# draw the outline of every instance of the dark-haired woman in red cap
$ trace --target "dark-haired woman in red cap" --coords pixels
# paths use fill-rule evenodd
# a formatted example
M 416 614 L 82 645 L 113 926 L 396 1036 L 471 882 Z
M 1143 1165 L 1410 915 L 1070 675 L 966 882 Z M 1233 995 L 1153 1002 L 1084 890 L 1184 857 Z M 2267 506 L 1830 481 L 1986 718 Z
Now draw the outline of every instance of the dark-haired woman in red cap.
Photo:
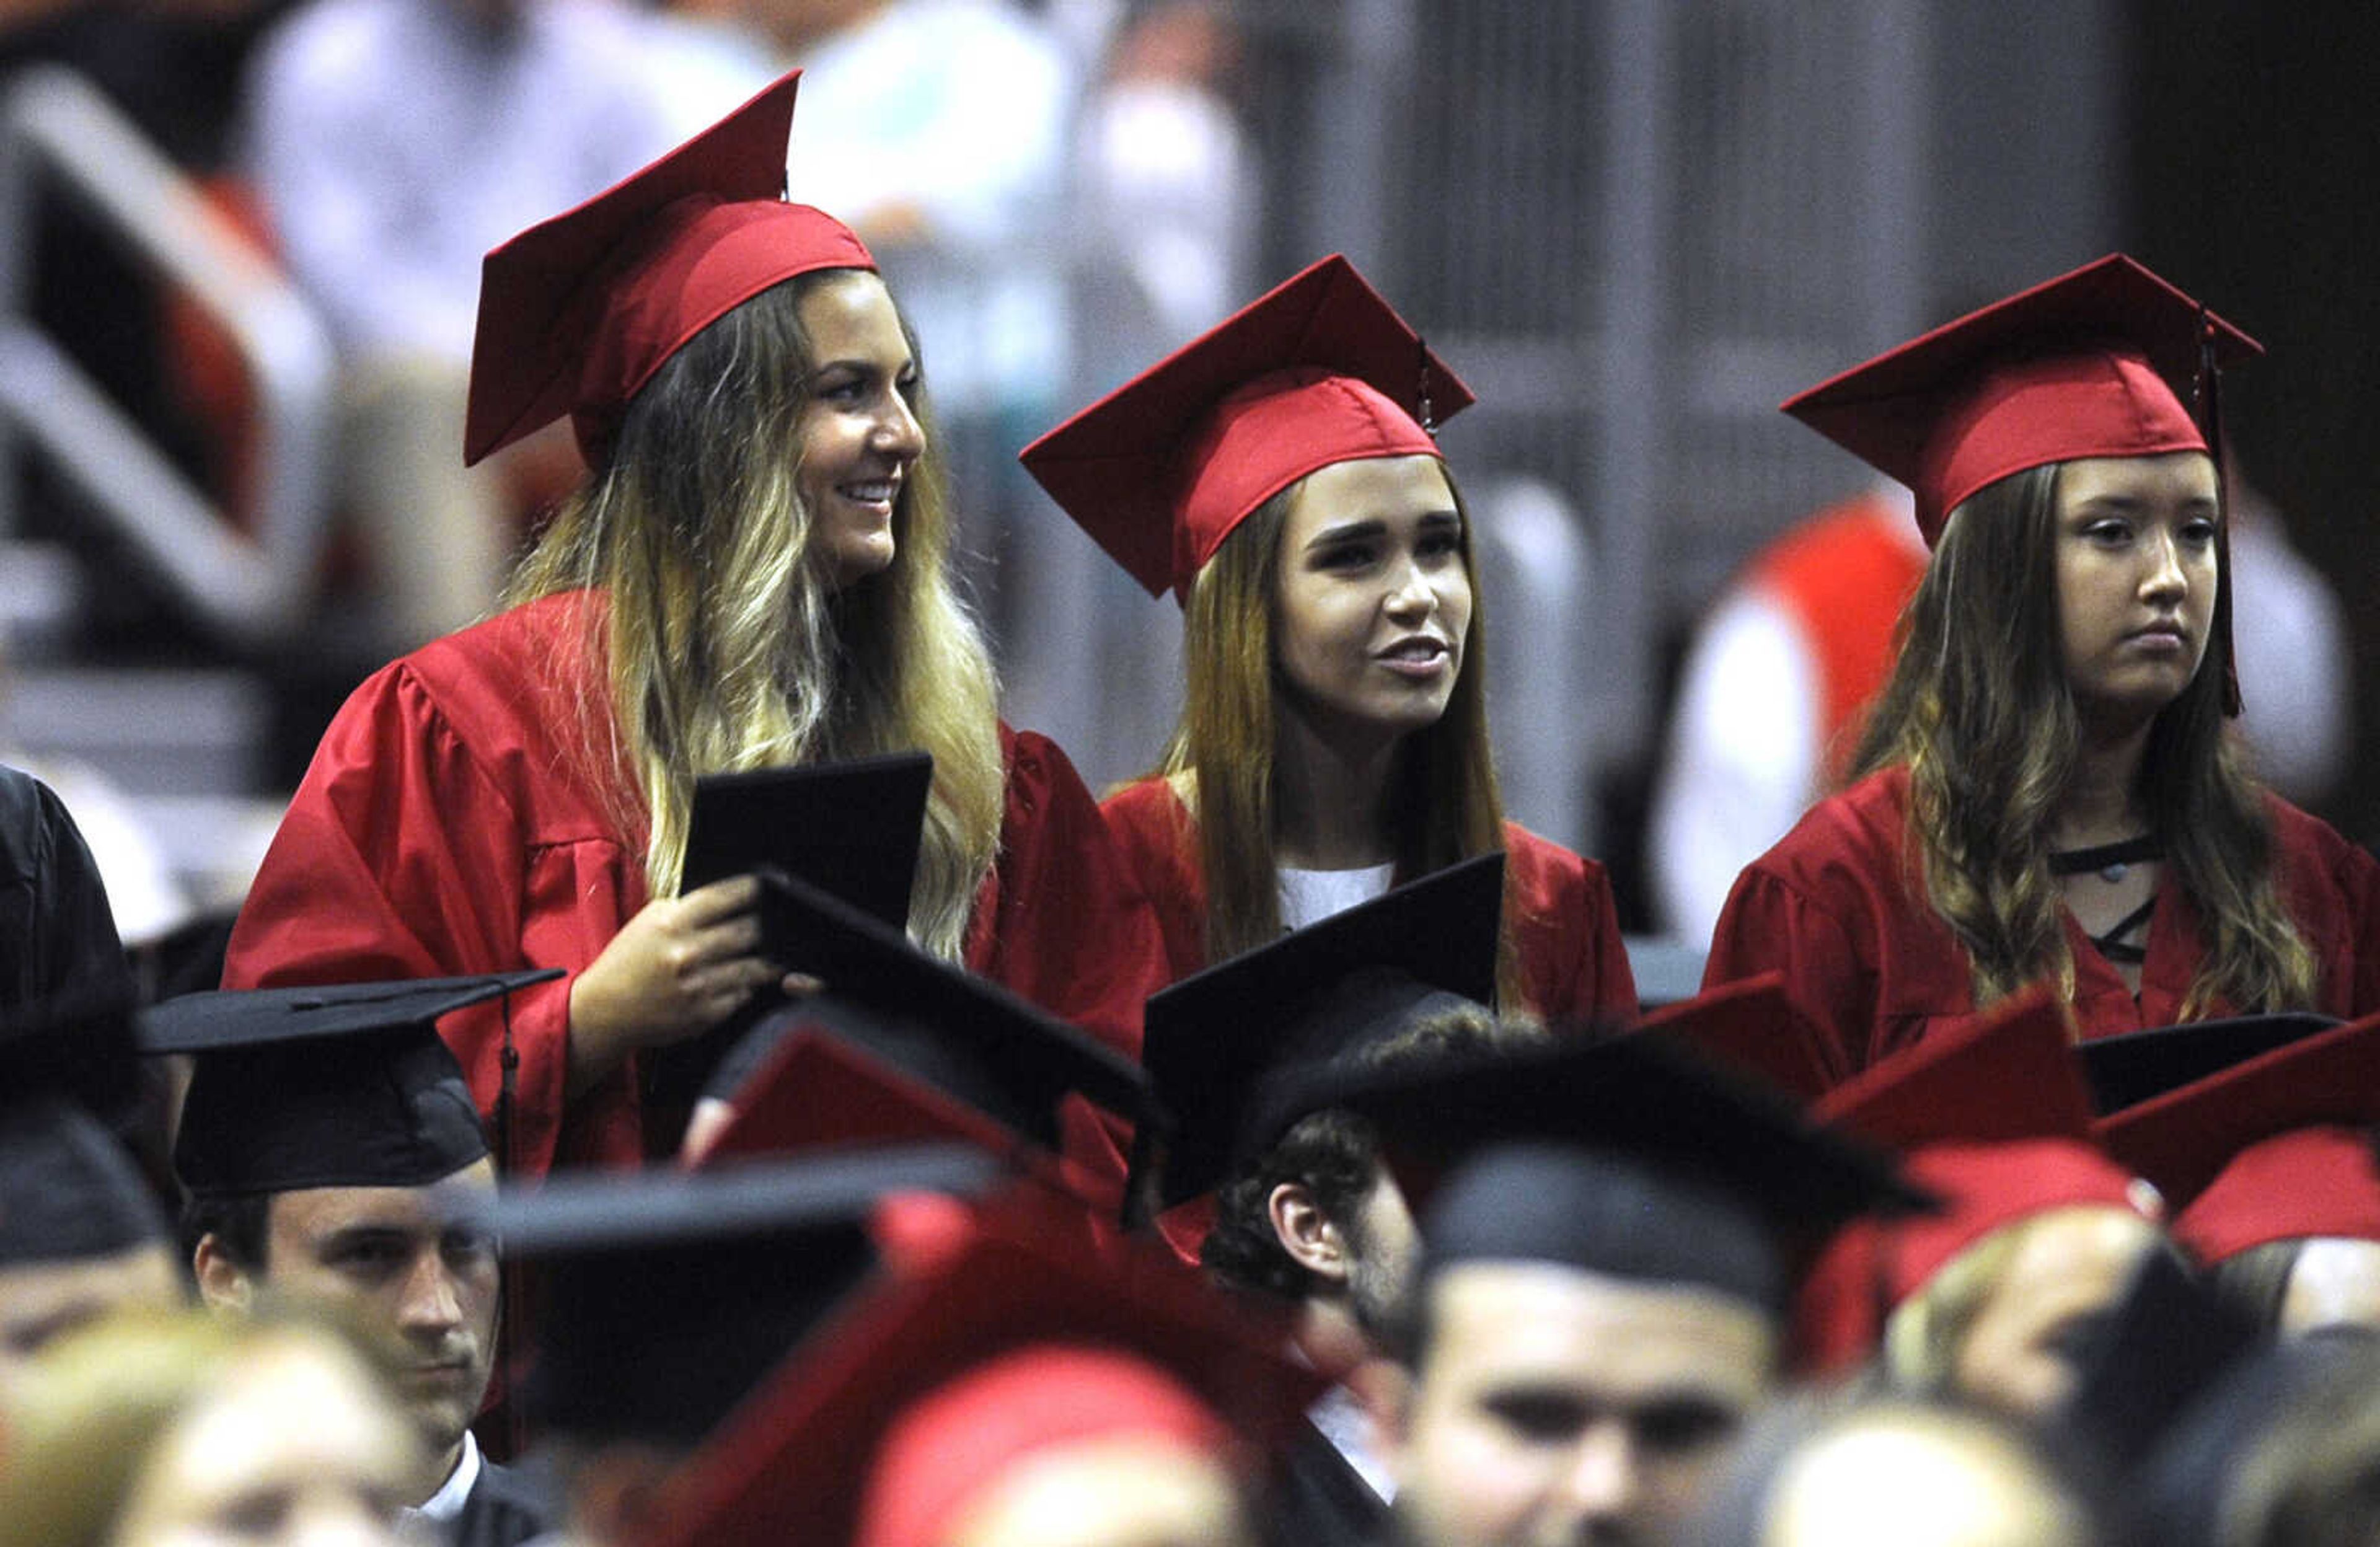
M 1342 257 L 1313 265 L 1026 448 L 1022 460 L 1059 503 L 1154 595 L 1171 587 L 1184 607 L 1185 700 L 1181 724 L 1157 774 L 1110 797 L 1104 810 L 1160 913 L 1173 976 L 1184 976 L 1416 877 L 1492 849 L 1508 852 L 1500 1002 L 1549 1019 L 1634 1017 L 1636 995 L 1602 867 L 1503 820 L 1486 722 L 1483 632 L 1469 519 L 1433 435 L 1436 421 L 1467 407 L 1473 396 Z
M 1714 934 L 1706 983 L 1777 969 L 1834 1035 L 1845 1067 L 1856 1069 L 2040 980 L 2054 982 L 2085 1038 L 2232 1013 L 2306 1008 L 2349 1017 L 2380 1006 L 2380 865 L 2318 821 L 2262 791 L 2246 771 L 2225 718 L 2235 710 L 2225 523 L 2211 410 L 2204 429 L 2171 384 L 2211 406 L 2216 368 L 2258 352 L 2254 343 L 2129 259 L 2110 257 L 1950 323 L 1791 400 L 1785 408 L 1912 489 L 1933 559 L 1906 615 L 1900 653 L 1856 760 L 1857 782 L 1825 801 L 1740 878 Z
M 946 575 L 947 526 L 912 343 L 866 248 L 832 215 L 781 199 L 795 82 L 790 75 L 705 133 L 589 202 L 523 233 L 488 256 L 465 453 L 473 461 L 566 414 L 592 470 L 515 576 L 508 612 L 395 663 L 359 688 L 328 732 L 242 912 L 225 980 L 231 987 L 561 967 L 568 976 L 516 995 L 507 1012 L 456 1016 L 444 1023 L 483 1111 L 508 1119 L 505 1163 L 533 1173 L 558 1163 L 632 1161 L 671 1136 L 643 1134 L 638 1057 L 715 1027 L 784 975 L 759 953 L 759 883 L 746 876 L 680 892 L 693 786 L 698 775 L 923 748 L 935 761 L 908 924 L 918 941 L 1136 1052 L 1138 1010 L 1158 950 L 1153 926 L 1075 773 L 1052 745 L 999 724 L 990 657 Z

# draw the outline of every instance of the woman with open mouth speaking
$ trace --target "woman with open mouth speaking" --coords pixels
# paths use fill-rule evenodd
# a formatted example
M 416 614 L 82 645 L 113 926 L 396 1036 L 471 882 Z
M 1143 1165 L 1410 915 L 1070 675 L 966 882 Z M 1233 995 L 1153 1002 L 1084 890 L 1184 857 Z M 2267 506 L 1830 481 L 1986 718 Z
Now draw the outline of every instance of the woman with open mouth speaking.
M 1500 848 L 1508 854 L 1499 1000 L 1546 1019 L 1633 1017 L 1637 1000 L 1603 868 L 1503 820 L 1488 733 L 1481 606 L 1469 518 L 1432 432 L 1473 396 L 1343 257 L 1331 256 L 1303 272 L 1027 447 L 1021 459 L 1061 506 L 1154 595 L 1171 588 L 1184 607 L 1185 697 L 1180 725 L 1156 771 L 1110 797 L 1103 809 L 1157 907 L 1176 979 L 1458 860 Z

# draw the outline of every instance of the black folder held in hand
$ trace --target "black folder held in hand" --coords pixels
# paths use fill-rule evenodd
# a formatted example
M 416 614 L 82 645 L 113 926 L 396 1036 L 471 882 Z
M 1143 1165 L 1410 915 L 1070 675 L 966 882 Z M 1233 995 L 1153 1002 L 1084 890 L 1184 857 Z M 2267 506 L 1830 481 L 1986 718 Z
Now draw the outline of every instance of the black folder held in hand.
M 739 874 L 775 871 L 807 883 L 897 930 L 905 930 L 933 765 L 929 753 L 911 751 L 856 760 L 707 776 L 697 781 L 680 894 Z M 666 1113 L 689 1105 L 722 1056 L 757 1020 L 783 1002 L 771 990 L 712 1031 L 662 1050 L 648 1062 L 648 1102 Z M 796 959 L 782 962 L 790 970 L 811 970 L 811 965 Z
M 733 876 L 773 868 L 820 889 L 897 928 L 905 928 L 933 765 L 929 753 L 912 751 L 849 761 L 709 776 L 697 780 L 681 892 Z

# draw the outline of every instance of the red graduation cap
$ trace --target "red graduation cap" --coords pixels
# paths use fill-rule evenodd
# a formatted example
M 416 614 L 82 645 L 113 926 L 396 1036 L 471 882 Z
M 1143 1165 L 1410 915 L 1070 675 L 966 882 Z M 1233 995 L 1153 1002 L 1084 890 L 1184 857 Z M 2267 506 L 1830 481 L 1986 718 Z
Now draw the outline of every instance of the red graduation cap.
M 1785 991 L 1782 972 L 1770 972 L 1721 986 L 1645 1016 L 1635 1033 L 1668 1041 L 1709 1061 L 1749 1076 L 1802 1102 L 1813 1102 L 1843 1078 L 1833 1046 L 1811 1016 Z
M 1309 267 L 1025 448 L 1019 458 L 1054 500 L 1153 596 L 1171 587 L 1184 600 L 1197 572 L 1241 521 L 1296 480 L 1339 461 L 1439 453 L 1430 431 L 1475 401 L 1475 396 L 1343 256 L 1332 254 Z
M 1080 1211 L 1039 1188 L 1022 1188 L 985 1205 L 963 1236 L 909 1254 L 899 1273 L 825 1340 L 796 1355 L 681 1474 L 652 1547 L 727 1547 L 786 1541 L 846 1542 L 905 1542 L 900 1527 L 948 1515 L 1012 1462 L 1041 1446 L 1105 1432 L 1169 1432 L 1209 1445 L 1234 1432 L 1259 1453 L 1284 1437 L 1323 1382 L 1285 1357 L 1282 1326 L 1254 1308 L 1224 1300 L 1160 1249 L 1128 1241 L 1090 1248 Z M 953 1424 L 975 1420 L 975 1448 Z
M 735 1092 L 734 1115 L 698 1164 L 710 1170 L 762 1157 L 871 1145 L 896 1145 L 953 1140 L 965 1143 L 1107 1213 L 1122 1204 L 1114 1178 L 1096 1175 L 1075 1157 L 1045 1149 L 976 1105 L 944 1091 L 820 1023 L 810 1020 L 783 1037 Z
M 821 210 L 783 201 L 784 177 L 798 72 L 794 70 L 703 132 L 594 198 L 518 234 L 485 256 L 467 413 L 465 460 L 472 464 L 567 413 L 584 453 L 599 467 L 629 400 L 665 361 L 706 325 L 766 288 L 801 274 L 824 269 L 875 269 L 874 260 L 853 231 Z
M 1022 1140 L 992 1118 L 818 1025 L 804 1024 L 783 1038 L 735 1094 L 735 1114 L 704 1158 L 706 1168 L 747 1158 L 858 1144 L 923 1142 L 955 1139 L 1001 1156 L 1026 1148 Z
M 2154 1181 L 2180 1208 L 2174 1233 L 2203 1261 L 2211 1263 L 2268 1241 L 2325 1235 L 2380 1240 L 2380 1183 L 2367 1130 L 2380 1119 L 2380 1016 L 2317 1033 L 2100 1120 L 2099 1134 L 2107 1150 Z
M 1822 1097 L 1812 1114 L 1871 1141 L 1905 1151 L 1943 1141 L 1983 1144 L 2047 1138 L 2089 1142 L 2094 1107 L 2075 1054 L 2070 1011 L 2044 984 L 2011 996 L 1969 1022 L 1936 1033 L 1874 1064 Z
M 1887 1315 L 1962 1251 L 2000 1228 L 2053 1209 L 2095 1203 L 2156 1216 L 2147 1188 L 2093 1143 L 2091 1099 L 2072 1047 L 2068 1012 L 2045 985 L 2012 997 L 1987 1015 L 1882 1060 L 1815 1102 L 1812 1114 L 1869 1140 L 1905 1151 L 1908 1179 L 1937 1195 L 1946 1206 L 1936 1215 L 1854 1223 L 1835 1238 L 1806 1283 L 1796 1318 L 1803 1356 L 1820 1369 L 1853 1364 L 1876 1346 Z
M 2034 467 L 2070 459 L 2209 450 L 2209 440 L 2171 384 L 2196 382 L 2204 344 L 2217 370 L 2263 353 L 2258 343 L 2127 256 L 2117 253 L 1958 319 L 1789 399 L 1782 408 L 1905 485 L 1915 494 L 1917 520 L 1930 547 L 1937 542 L 1949 511 L 1986 484 Z

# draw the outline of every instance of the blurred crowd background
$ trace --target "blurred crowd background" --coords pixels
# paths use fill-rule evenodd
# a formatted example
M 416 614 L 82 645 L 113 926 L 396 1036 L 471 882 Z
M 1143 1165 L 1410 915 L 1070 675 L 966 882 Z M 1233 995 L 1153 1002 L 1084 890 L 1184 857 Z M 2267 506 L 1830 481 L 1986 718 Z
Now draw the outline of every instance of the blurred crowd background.
M 1694 909 L 1666 897 L 1648 822 L 1666 776 L 1676 683 L 1697 626 L 1763 543 L 1865 485 L 1853 460 L 1775 412 L 1779 399 L 1938 320 L 2121 247 L 2213 304 L 2271 350 L 2223 384 L 2240 497 L 2289 576 L 2269 644 L 2242 610 L 2252 736 L 2278 786 L 2366 845 L 2380 837 L 2380 481 L 2367 438 L 2380 420 L 2380 216 L 2366 83 L 2380 17 L 2360 4 L 2174 0 L 0 0 L 0 746 L 58 786 L 99 855 L 128 944 L 152 945 L 233 906 L 331 710 L 374 665 L 491 606 L 508 555 L 577 472 L 567 434 L 536 439 L 467 476 L 458 451 L 480 252 L 610 183 L 799 64 L 791 194 L 844 216 L 869 240 L 921 336 L 929 390 L 955 464 L 970 584 L 1000 643 L 1010 721 L 1051 733 L 1099 786 L 1148 766 L 1174 713 L 1176 610 L 1142 594 L 1018 474 L 1013 453 L 1038 432 L 1318 255 L 1348 252 L 1479 393 L 1444 443 L 1485 543 L 1495 720 L 1514 816 L 1609 863 L 1631 932 L 1701 947 Z M 2258 706 L 2259 648 L 2280 664 Z

